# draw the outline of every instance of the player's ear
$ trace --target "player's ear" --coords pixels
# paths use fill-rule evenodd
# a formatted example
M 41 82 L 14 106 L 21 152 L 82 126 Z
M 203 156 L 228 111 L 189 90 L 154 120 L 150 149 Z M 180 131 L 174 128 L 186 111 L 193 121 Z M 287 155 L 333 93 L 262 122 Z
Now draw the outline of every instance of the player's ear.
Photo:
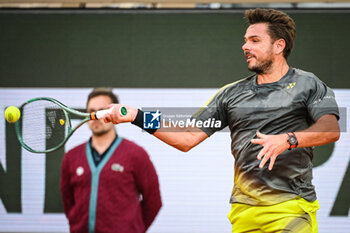
M 274 51 L 276 55 L 278 55 L 282 53 L 283 53 L 284 49 L 286 45 L 286 43 L 284 39 L 277 39 L 274 43 Z

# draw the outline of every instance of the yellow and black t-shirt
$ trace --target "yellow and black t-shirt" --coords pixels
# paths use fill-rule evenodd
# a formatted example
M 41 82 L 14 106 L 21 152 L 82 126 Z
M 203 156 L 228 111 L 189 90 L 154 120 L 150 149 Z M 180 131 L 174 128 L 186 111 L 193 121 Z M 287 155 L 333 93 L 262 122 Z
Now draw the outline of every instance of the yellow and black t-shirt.
M 299 69 L 290 68 L 286 75 L 276 82 L 258 85 L 256 74 L 221 88 L 194 117 L 198 120 L 204 121 L 210 119 L 221 120 L 221 127 L 217 128 L 200 128 L 209 136 L 228 125 L 231 133 L 231 150 L 235 160 L 235 170 L 234 185 L 230 201 L 232 203 L 238 202 L 253 205 L 271 205 L 295 198 L 299 196 L 309 201 L 316 201 L 315 191 L 312 181 L 312 168 L 313 148 L 309 147 L 287 150 L 278 156 L 273 168 L 270 172 L 266 166 L 260 170 L 259 165 L 260 161 L 256 159 L 262 145 L 250 143 L 251 139 L 256 137 L 256 131 L 272 135 L 298 131 L 308 128 L 322 116 L 326 114 L 334 114 L 339 118 L 338 107 L 334 96 L 334 92 L 313 74 Z

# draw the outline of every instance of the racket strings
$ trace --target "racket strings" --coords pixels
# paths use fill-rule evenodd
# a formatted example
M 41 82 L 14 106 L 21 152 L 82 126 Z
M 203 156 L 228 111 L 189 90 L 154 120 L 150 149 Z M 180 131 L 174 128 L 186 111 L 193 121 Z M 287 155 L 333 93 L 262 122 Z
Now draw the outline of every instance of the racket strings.
M 39 100 L 28 103 L 22 107 L 21 128 L 20 132 L 22 136 L 23 143 L 35 151 L 43 151 L 48 150 L 54 148 L 58 146 L 63 142 L 65 138 L 68 133 L 68 124 L 67 124 L 69 120 L 65 114 L 64 110 L 60 108 L 60 106 L 50 101 L 46 100 Z

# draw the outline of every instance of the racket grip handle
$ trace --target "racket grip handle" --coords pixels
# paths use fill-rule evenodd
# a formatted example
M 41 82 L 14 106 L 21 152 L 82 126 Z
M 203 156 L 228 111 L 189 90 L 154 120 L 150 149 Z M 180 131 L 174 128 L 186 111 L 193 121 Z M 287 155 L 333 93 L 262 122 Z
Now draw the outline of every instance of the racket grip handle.
M 111 113 L 114 107 L 113 107 L 109 109 L 96 111 L 95 115 L 96 119 L 100 119 L 104 117 L 104 115 L 109 114 Z

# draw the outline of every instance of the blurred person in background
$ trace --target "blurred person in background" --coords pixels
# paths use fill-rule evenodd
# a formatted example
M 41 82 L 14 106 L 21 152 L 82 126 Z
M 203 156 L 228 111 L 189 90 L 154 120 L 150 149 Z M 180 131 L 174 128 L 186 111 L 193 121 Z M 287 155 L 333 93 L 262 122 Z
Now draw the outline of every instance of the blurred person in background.
M 63 200 L 65 214 L 69 221 L 70 232 L 123 233 L 145 233 L 157 215 L 162 205 L 157 173 L 146 151 L 135 143 L 123 138 L 117 134 L 115 127 L 112 123 L 104 123 L 102 119 L 88 122 L 92 135 L 89 141 L 78 146 L 69 151 L 64 155 L 61 167 L 61 174 L 60 187 Z M 111 103 L 119 103 L 117 96 L 109 88 L 96 88 L 88 95 L 87 104 L 87 112 L 93 112 L 107 108 Z

